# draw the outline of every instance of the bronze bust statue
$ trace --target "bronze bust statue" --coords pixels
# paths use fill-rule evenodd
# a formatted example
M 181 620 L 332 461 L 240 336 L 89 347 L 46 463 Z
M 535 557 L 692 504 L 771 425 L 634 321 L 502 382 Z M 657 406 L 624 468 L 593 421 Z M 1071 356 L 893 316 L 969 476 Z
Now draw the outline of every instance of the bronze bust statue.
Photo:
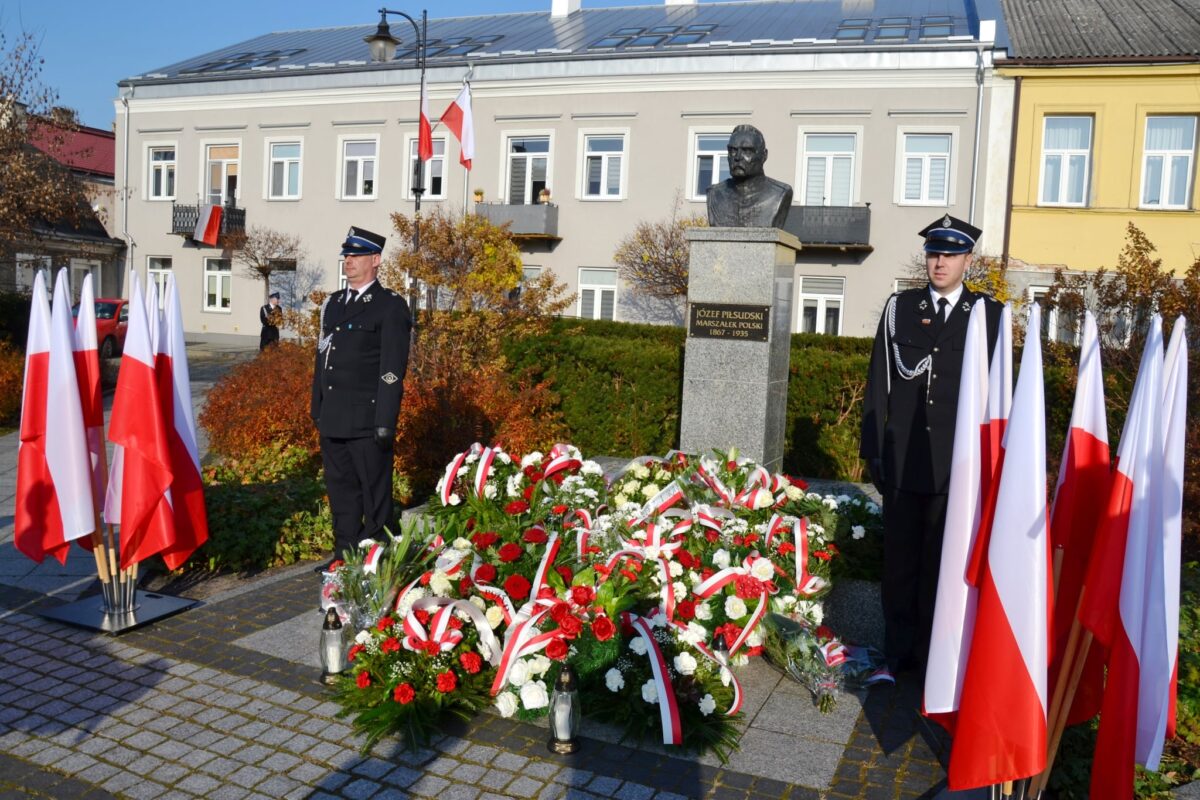
M 706 195 L 709 226 L 720 227 L 783 227 L 792 201 L 792 190 L 789 185 L 765 176 L 763 167 L 768 155 L 763 134 L 751 125 L 739 125 L 732 131 L 728 145 L 729 170 L 731 177 L 708 188 Z

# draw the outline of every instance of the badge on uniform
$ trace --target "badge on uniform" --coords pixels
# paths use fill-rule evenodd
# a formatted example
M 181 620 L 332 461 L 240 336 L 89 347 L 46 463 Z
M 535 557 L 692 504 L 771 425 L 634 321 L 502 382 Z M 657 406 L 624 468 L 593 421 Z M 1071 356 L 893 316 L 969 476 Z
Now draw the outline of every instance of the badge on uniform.
M 969 303 L 966 301 L 964 301 L 961 306 L 962 312 L 969 313 L 971 309 Z
M 920 322 L 922 325 L 927 326 L 932 324 L 932 319 L 928 318 L 923 318 Z
M 381 376 L 381 380 L 390 385 L 395 383 L 399 379 L 393 372 L 389 372 Z
M 368 303 L 371 301 L 372 297 L 370 294 L 366 294 L 361 297 L 362 302 L 364 303 Z
M 918 309 L 921 311 L 924 311 L 928 309 L 929 305 L 928 300 L 922 299 L 918 305 Z

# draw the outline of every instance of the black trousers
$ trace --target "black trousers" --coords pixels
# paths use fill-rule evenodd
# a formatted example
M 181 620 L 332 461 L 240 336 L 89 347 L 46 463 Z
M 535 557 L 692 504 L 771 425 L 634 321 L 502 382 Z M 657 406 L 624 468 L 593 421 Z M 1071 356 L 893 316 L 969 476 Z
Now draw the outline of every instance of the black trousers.
M 322 436 L 320 442 L 326 482 L 333 520 L 335 557 L 342 557 L 357 546 L 363 538 L 376 538 L 384 526 L 392 526 L 394 509 L 392 494 L 393 461 L 391 447 L 386 451 L 381 450 L 372 438 L 335 438 Z
M 268 346 L 275 344 L 279 341 L 280 335 L 279 330 L 277 326 L 269 326 L 265 325 L 261 327 L 260 338 L 260 350 L 264 349 Z
M 947 504 L 947 494 L 929 494 L 890 490 L 885 494 L 883 510 L 884 534 L 884 571 L 882 585 L 882 602 L 885 626 L 885 652 L 889 668 L 895 671 L 923 667 L 927 659 L 935 605 Z

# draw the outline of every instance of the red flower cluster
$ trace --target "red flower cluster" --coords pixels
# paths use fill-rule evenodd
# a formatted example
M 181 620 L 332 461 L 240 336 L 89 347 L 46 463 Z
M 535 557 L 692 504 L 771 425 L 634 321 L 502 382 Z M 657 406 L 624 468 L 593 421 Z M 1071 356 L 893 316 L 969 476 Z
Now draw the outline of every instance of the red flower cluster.
M 475 570 L 474 577 L 475 582 L 480 583 L 490 583 L 495 580 L 497 573 L 496 567 L 487 563 L 481 565 Z
M 350 647 L 347 655 L 348 661 L 354 661 L 358 654 L 362 652 L 366 649 L 363 645 L 355 644 Z
M 570 593 L 572 601 L 578 606 L 584 607 L 590 605 L 595 597 L 595 589 L 591 586 L 580 585 L 571 588 Z
M 406 682 L 396 686 L 393 692 L 393 698 L 395 702 L 405 705 L 411 702 L 415 697 L 415 692 L 412 686 Z
M 560 661 L 566 658 L 569 652 L 569 647 L 564 639 L 557 638 L 550 641 L 547 645 L 545 651 L 547 657 L 551 659 Z
M 490 531 L 476 533 L 472 537 L 472 541 L 478 549 L 482 550 L 493 545 L 499 540 L 499 536 L 496 532 Z
M 356 684 L 359 689 L 366 689 L 371 685 L 371 681 L 369 673 L 364 671 L 359 673 L 356 678 Z
M 836 635 L 832 629 L 825 625 L 817 626 L 816 632 L 815 632 L 818 639 L 822 641 L 827 641 L 835 639 Z
M 555 514 L 563 514 L 568 510 L 568 506 L 564 504 L 557 504 L 552 507 L 552 512 Z
M 573 578 L 573 575 L 569 567 L 562 565 L 555 567 L 555 571 L 562 577 L 564 584 L 569 585 Z
M 461 654 L 459 660 L 464 670 L 469 674 L 475 674 L 479 673 L 482 667 L 482 657 L 477 653 L 472 651 L 468 651 Z
M 607 641 L 612 638 L 616 631 L 616 627 L 610 618 L 604 615 L 599 615 L 592 621 L 592 632 L 597 641 L 602 642 Z
M 832 554 L 825 550 L 821 550 L 813 552 L 813 557 L 824 561 L 828 561 L 832 559 Z
M 508 503 L 504 509 L 506 514 L 513 515 L 519 515 L 529 510 L 530 506 L 528 502 L 521 500 L 516 500 Z
M 436 675 L 436 687 L 439 692 L 446 693 L 454 691 L 457 687 L 457 675 L 451 670 L 447 670 Z
M 700 564 L 700 561 L 687 550 L 680 548 L 675 555 L 675 559 L 685 568 L 690 569 L 694 568 Z
M 504 581 L 504 590 L 515 603 L 526 599 L 529 595 L 532 587 L 528 579 L 515 573 Z
M 498 555 L 501 562 L 506 563 L 510 563 L 518 559 L 524 552 L 520 545 L 510 542 L 504 544 L 499 548 Z
M 689 621 L 695 618 L 695 601 L 688 599 L 677 603 L 675 607 L 675 617 L 683 621 Z
M 399 640 L 394 637 L 389 637 L 381 644 L 381 651 L 385 653 L 393 652 L 397 652 L 401 649 Z
M 787 555 L 795 552 L 796 548 L 792 542 L 782 540 L 778 547 L 778 550 L 781 555 Z
M 528 543 L 540 544 L 548 541 L 548 536 L 544 529 L 540 528 L 532 528 L 526 531 L 523 535 L 523 540 Z
M 742 628 L 734 623 L 729 622 L 714 629 L 714 638 L 718 635 L 724 635 L 727 646 L 731 646 L 741 634 Z
M 750 575 L 738 575 L 735 580 L 735 592 L 736 596 L 744 600 L 758 599 L 761 595 L 764 589 L 763 582 Z
M 394 626 L 395 620 L 389 616 L 383 616 L 378 622 L 376 627 L 378 631 L 383 632 Z

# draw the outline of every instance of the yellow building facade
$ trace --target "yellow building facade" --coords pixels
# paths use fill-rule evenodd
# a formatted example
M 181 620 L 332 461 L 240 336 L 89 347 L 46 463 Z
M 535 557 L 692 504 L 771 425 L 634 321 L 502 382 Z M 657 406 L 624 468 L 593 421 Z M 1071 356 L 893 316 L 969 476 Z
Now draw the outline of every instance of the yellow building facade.
M 1155 245 L 1165 267 L 1180 274 L 1200 256 L 1200 210 L 1197 206 L 1197 140 L 1200 136 L 1200 63 L 1164 65 L 999 67 L 997 73 L 1015 80 L 1016 129 L 1013 149 L 1007 253 L 1010 258 L 1033 265 L 1089 270 L 1115 266 L 1129 221 L 1137 225 Z

